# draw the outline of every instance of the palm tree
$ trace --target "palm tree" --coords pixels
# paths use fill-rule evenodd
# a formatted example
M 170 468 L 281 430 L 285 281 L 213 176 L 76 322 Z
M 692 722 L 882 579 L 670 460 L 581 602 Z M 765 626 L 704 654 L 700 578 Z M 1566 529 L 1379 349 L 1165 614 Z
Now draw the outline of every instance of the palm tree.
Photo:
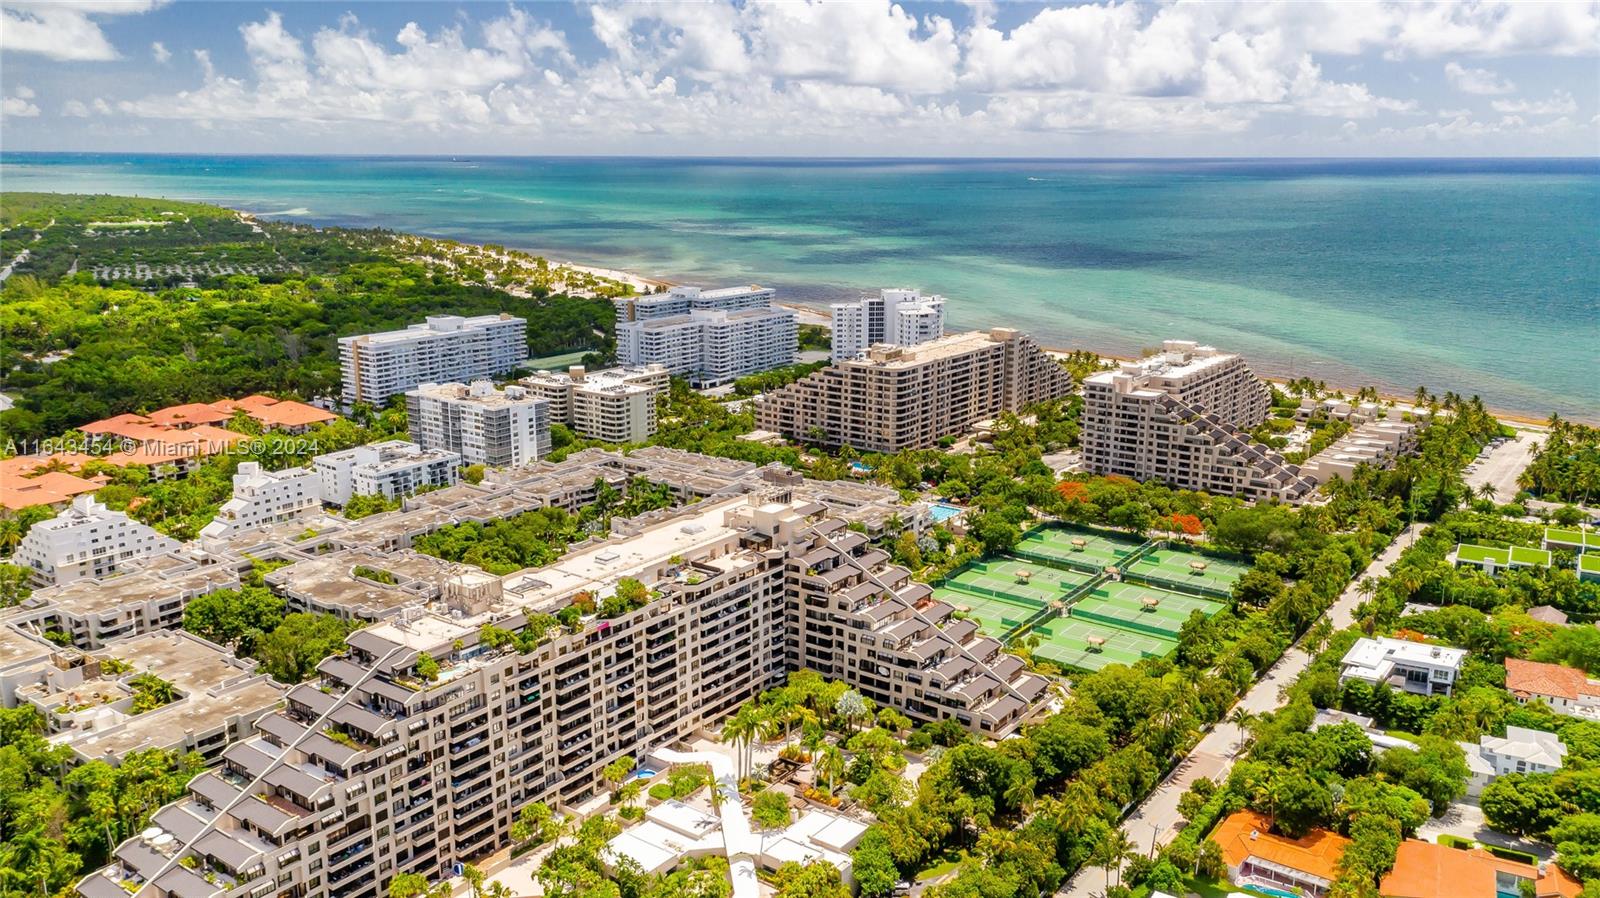
M 1258 719 L 1255 714 L 1239 704 L 1233 710 L 1228 719 L 1230 723 L 1234 724 L 1239 731 L 1235 757 L 1242 753 L 1246 744 L 1248 731 L 1252 729 Z
M 1494 484 L 1485 482 L 1477 491 L 1479 498 L 1492 502 L 1496 499 L 1497 489 Z
M 826 780 L 828 787 L 827 791 L 831 792 L 832 788 L 843 775 L 845 770 L 845 760 L 843 754 L 837 746 L 831 743 L 823 745 L 814 760 L 814 779 Z
M 751 743 L 759 726 L 758 713 L 753 705 L 747 704 L 725 720 L 719 736 L 725 742 L 742 747 L 738 757 L 741 778 L 748 765 Z
M 1111 886 L 1111 874 L 1114 869 L 1117 874 L 1117 882 L 1120 886 L 1121 867 L 1123 863 L 1132 856 L 1136 849 L 1131 839 L 1120 828 L 1109 828 L 1096 848 L 1094 855 L 1094 860 L 1104 866 L 1106 879 L 1106 888 L 1108 892 Z

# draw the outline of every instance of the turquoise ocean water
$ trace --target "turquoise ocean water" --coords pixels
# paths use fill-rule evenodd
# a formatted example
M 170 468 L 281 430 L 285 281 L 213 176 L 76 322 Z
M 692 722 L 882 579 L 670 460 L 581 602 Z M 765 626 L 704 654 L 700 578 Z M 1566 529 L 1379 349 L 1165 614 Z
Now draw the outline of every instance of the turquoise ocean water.
M 705 285 L 752 282 L 775 286 L 784 300 L 821 303 L 893 284 L 946 294 L 952 327 L 1010 325 L 1028 329 L 1047 345 L 1132 354 L 1167 338 L 1195 338 L 1245 353 L 1261 372 L 1411 393 L 1417 385 L 1480 395 L 1495 408 L 1600 420 L 1600 160 L 828 161 L 824 160 L 481 158 L 232 157 L 6 154 L 0 158 L 3 189 L 125 193 L 199 200 L 321 224 L 372 226 L 520 247 L 562 258 Z

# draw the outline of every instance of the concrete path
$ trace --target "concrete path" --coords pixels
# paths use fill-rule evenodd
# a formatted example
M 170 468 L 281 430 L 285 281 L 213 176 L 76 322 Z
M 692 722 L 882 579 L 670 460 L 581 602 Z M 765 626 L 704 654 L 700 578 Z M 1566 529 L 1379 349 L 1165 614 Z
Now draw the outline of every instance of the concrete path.
M 759 898 L 759 883 L 756 873 L 755 857 L 759 854 L 759 841 L 755 838 L 741 802 L 737 777 L 732 759 L 725 754 L 714 752 L 686 752 L 669 749 L 658 749 L 651 753 L 651 758 L 665 765 L 682 764 L 708 764 L 720 799 L 718 810 L 733 890 L 733 898 Z

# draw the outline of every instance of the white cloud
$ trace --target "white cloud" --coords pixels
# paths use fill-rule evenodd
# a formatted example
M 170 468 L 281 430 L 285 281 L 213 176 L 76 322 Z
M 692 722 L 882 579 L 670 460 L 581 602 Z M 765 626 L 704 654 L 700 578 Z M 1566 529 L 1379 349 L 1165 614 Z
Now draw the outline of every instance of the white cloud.
M 1035 146 L 1037 132 L 1104 135 L 1304 133 L 1352 140 L 1413 133 L 1407 127 L 1377 128 L 1394 116 L 1423 119 L 1407 81 L 1386 59 L 1454 54 L 1463 60 L 1425 69 L 1431 80 L 1480 94 L 1507 95 L 1515 87 L 1475 58 L 1509 54 L 1577 54 L 1600 5 L 1594 0 L 1535 13 L 1495 2 L 1402 4 L 1369 0 L 1267 4 L 1230 0 L 1149 5 L 1131 1 L 1035 10 L 1015 27 L 1000 29 L 986 0 L 920 17 L 887 0 L 791 3 L 600 3 L 584 7 L 599 48 L 579 60 L 562 32 L 513 6 L 482 20 L 461 13 L 448 27 L 411 24 L 379 34 L 349 13 L 329 27 L 293 31 L 276 11 L 239 27 L 237 44 L 193 51 L 201 79 L 184 91 L 111 100 L 124 117 L 171 120 L 261 136 L 278 124 L 297 137 L 311 132 L 378 142 L 423 131 L 526 141 L 529 147 L 584 140 L 649 153 L 667 138 L 711 150 L 751 145 L 820 149 L 863 145 L 967 148 Z M 1528 133 L 1523 116 L 1573 116 L 1578 104 L 1568 92 L 1540 101 L 1505 98 L 1492 104 L 1502 121 L 1481 123 L 1460 109 L 1416 127 L 1417 139 L 1465 139 L 1472 135 Z M 92 116 L 105 101 L 66 103 L 63 115 Z M 153 57 L 171 54 L 157 42 Z
M 152 58 L 159 64 L 165 64 L 170 61 L 172 54 L 161 41 L 156 41 L 151 44 Z
M 1558 115 L 1569 115 L 1577 112 L 1577 104 L 1570 92 L 1558 90 L 1547 100 L 1516 99 L 1512 100 L 1493 100 L 1490 106 L 1497 112 L 1508 114 L 1515 114 L 1541 116 Z
M 44 0 L 8 0 L 0 5 L 0 50 L 8 52 L 35 53 L 60 61 L 103 61 L 116 59 L 120 56 L 93 17 L 143 13 L 162 4 L 163 0 L 88 0 L 69 3 Z
M 22 87 L 14 95 L 0 100 L 0 113 L 7 117 L 18 117 L 25 118 L 36 117 L 40 115 L 40 110 L 38 106 L 30 101 L 33 92 Z
M 1461 92 L 1477 95 L 1502 95 L 1514 92 L 1516 88 L 1513 83 L 1500 77 L 1497 73 L 1489 69 L 1464 67 L 1453 61 L 1444 65 L 1444 72 L 1451 85 Z

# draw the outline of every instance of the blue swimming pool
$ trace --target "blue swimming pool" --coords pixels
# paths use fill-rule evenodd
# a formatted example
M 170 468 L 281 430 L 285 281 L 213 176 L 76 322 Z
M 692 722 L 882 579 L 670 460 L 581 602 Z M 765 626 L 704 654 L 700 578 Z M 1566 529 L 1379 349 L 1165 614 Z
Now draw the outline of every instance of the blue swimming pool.
M 1272 887 L 1256 885 L 1249 885 L 1248 887 L 1251 891 L 1274 896 L 1278 896 L 1278 898 L 1304 898 L 1299 894 L 1292 891 Z
M 632 779 L 644 779 L 651 778 L 659 772 L 650 768 L 640 768 L 632 774 Z
M 942 523 L 962 513 L 963 509 L 944 503 L 933 503 L 930 508 L 930 514 L 934 523 Z

